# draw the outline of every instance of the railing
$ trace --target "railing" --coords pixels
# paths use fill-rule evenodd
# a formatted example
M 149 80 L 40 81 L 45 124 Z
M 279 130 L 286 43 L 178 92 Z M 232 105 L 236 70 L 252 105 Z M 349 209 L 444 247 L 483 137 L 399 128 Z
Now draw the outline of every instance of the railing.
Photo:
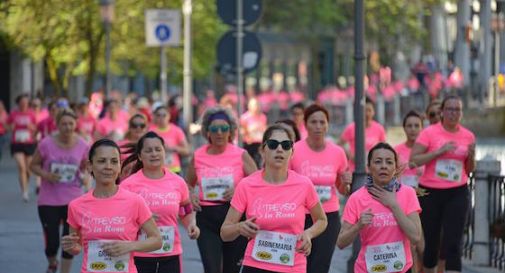
M 472 255 L 473 247 L 475 240 L 474 226 L 475 206 L 475 180 L 472 174 L 469 178 L 470 201 L 470 207 L 467 221 L 465 225 L 464 235 L 463 240 L 463 256 L 468 259 L 472 259 Z

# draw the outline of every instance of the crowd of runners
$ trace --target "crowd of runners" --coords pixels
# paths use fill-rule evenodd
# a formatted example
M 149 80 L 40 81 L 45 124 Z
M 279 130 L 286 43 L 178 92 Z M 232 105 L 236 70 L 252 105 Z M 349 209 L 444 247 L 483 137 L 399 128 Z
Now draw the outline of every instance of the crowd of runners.
M 469 206 L 468 174 L 475 169 L 475 135 L 460 124 L 462 116 L 462 100 L 454 95 L 429 104 L 425 113 L 409 111 L 404 118 L 405 141 L 394 147 L 388 144 L 384 127 L 374 120 L 374 102 L 367 99 L 365 110 L 365 137 L 367 177 L 363 187 L 351 194 L 352 176 L 355 166 L 355 123 L 350 123 L 334 141 L 329 135 L 330 113 L 320 104 L 293 104 L 289 119 L 268 121 L 256 99 L 248 100 L 248 111 L 240 115 L 223 105 L 206 108 L 199 119 L 199 131 L 206 142 L 193 150 L 183 130 L 173 122 L 171 107 L 162 103 L 138 104 L 126 109 L 120 99 L 110 99 L 99 109 L 86 99 L 73 104 L 62 98 L 50 101 L 44 109 L 41 100 L 22 95 L 16 99 L 16 107 L 7 115 L 0 110 L 0 133 L 10 132 L 10 151 L 17 164 L 22 201 L 27 202 L 36 195 L 39 216 L 45 237 L 45 252 L 48 262 L 47 273 L 70 272 L 73 257 L 83 251 L 82 272 L 182 273 L 181 227 L 197 242 L 205 273 L 329 272 L 334 247 L 344 248 L 360 239 L 361 245 L 354 267 L 354 272 L 461 272 L 462 239 Z M 29 191 L 30 174 L 37 176 L 35 193 Z M 236 143 L 240 133 L 244 149 Z M 61 247 L 61 259 L 57 256 Z

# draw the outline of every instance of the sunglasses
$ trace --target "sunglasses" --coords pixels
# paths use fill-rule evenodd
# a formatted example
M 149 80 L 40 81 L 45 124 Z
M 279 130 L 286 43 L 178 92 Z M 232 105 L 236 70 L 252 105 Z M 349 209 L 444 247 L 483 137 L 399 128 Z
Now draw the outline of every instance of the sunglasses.
M 146 126 L 146 124 L 142 123 L 131 123 L 130 126 L 132 129 L 136 129 L 139 128 L 144 129 Z
M 437 117 L 435 116 L 440 115 L 440 113 L 438 112 L 429 112 L 429 117 L 432 118 Z
M 230 126 L 228 125 L 212 125 L 214 126 L 209 126 L 208 129 L 211 133 L 218 133 L 216 132 L 221 131 L 223 133 L 225 133 L 229 131 L 230 130 Z
M 279 141 L 272 139 L 270 139 L 265 142 L 265 143 L 267 147 L 271 150 L 276 150 L 280 144 L 281 145 L 282 149 L 286 151 L 292 149 L 293 145 L 293 141 L 289 140 Z
M 155 116 L 158 117 L 165 117 L 169 114 L 163 113 L 156 113 Z

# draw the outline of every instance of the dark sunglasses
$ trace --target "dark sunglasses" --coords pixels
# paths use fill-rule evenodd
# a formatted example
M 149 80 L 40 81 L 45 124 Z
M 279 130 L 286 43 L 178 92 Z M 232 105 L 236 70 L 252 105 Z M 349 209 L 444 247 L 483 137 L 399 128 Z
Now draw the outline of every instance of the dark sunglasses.
M 230 126 L 228 125 L 212 125 L 214 126 L 209 126 L 208 129 L 211 133 L 218 133 L 216 132 L 221 131 L 223 133 L 225 133 L 229 131 L 230 130 Z
M 131 122 L 130 127 L 134 129 L 139 128 L 144 129 L 146 126 L 146 124 L 142 123 L 132 123 Z
M 265 143 L 267 147 L 271 150 L 276 150 L 280 144 L 282 148 L 282 149 L 286 151 L 292 149 L 293 145 L 293 141 L 289 140 L 281 141 L 280 142 L 276 140 L 272 139 L 270 139 L 265 142 Z
M 436 117 L 436 116 L 440 114 L 437 112 L 429 112 L 429 117 L 432 118 Z

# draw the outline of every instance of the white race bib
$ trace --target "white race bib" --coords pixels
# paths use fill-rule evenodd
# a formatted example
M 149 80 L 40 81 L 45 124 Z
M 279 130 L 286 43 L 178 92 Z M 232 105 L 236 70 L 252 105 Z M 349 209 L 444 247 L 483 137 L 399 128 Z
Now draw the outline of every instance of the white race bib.
M 51 163 L 50 170 L 51 168 L 51 172 L 60 175 L 60 179 L 59 182 L 62 183 L 69 183 L 74 181 L 77 172 L 79 167 L 77 165 L 60 163 Z
M 173 226 L 158 226 L 162 239 L 162 247 L 159 249 L 151 252 L 149 253 L 156 254 L 165 254 L 170 253 L 172 252 L 174 248 L 175 234 L 175 230 Z M 147 235 L 143 230 L 139 236 L 139 241 L 143 241 L 147 239 Z
M 252 258 L 258 261 L 267 263 L 290 266 L 294 266 L 295 252 L 297 240 L 297 236 L 295 235 L 285 233 L 266 231 L 258 231 L 258 232 L 255 238 L 254 246 L 252 252 Z
M 111 242 L 110 240 L 97 240 L 93 241 L 88 241 L 88 248 L 87 271 L 92 272 L 128 272 L 129 266 L 130 254 L 128 253 L 118 257 L 112 257 L 107 254 L 102 250 L 102 246 L 104 243 Z
M 402 184 L 407 185 L 412 187 L 417 188 L 419 184 L 419 180 L 418 176 L 414 175 L 405 175 L 400 177 L 402 178 L 400 179 Z
M 223 195 L 225 191 L 233 187 L 233 175 L 226 175 L 228 176 L 214 177 L 210 178 L 202 177 L 201 183 L 202 187 L 203 199 L 210 201 L 216 201 L 223 200 Z
M 402 271 L 406 264 L 406 257 L 403 242 L 396 242 L 383 244 L 379 245 L 368 246 L 366 250 L 365 256 L 367 271 L 371 273 L 376 272 L 398 272 Z
M 319 198 L 320 202 L 323 203 L 331 199 L 331 191 L 332 187 L 330 186 L 320 186 L 316 185 L 315 188 Z
M 436 177 L 454 182 L 460 182 L 462 174 L 463 168 L 463 164 L 461 161 L 449 159 L 441 159 L 436 161 L 435 173 Z
M 16 142 L 26 142 L 30 140 L 30 135 L 31 137 L 30 131 L 26 129 L 18 129 L 20 130 L 16 130 L 14 134 L 14 138 Z

